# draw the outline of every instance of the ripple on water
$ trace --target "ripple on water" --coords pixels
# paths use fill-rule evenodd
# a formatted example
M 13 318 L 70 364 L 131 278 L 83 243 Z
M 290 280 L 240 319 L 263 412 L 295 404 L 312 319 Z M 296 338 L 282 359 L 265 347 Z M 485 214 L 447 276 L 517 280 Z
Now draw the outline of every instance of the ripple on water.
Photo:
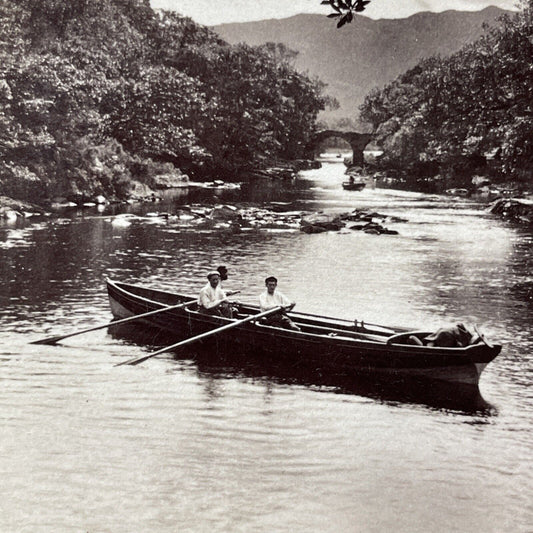
M 321 191 L 300 193 L 304 200 L 285 208 L 348 210 L 365 208 L 408 219 L 395 225 L 401 235 L 385 237 L 354 232 L 307 235 L 294 231 L 279 233 L 186 230 L 177 224 L 145 224 L 140 220 L 118 231 L 101 219 L 51 221 L 34 229 L 11 228 L 0 239 L 17 245 L 0 248 L 3 270 L 0 359 L 2 367 L 0 468 L 5 492 L 0 519 L 0 531 L 100 531 L 349 531 L 358 526 L 363 531 L 424 532 L 443 528 L 462 532 L 524 530 L 533 522 L 526 497 L 531 493 L 531 367 L 533 310 L 529 291 L 532 235 L 488 217 L 469 202 L 395 191 L 368 190 L 349 196 L 339 189 L 344 175 L 336 166 L 332 175 L 319 171 L 311 177 Z M 501 354 L 484 372 L 480 386 L 482 395 L 464 395 L 456 388 L 414 394 L 412 390 L 388 390 L 379 386 L 289 375 L 245 364 L 213 368 L 193 359 L 192 351 L 175 360 L 170 353 L 136 367 L 113 367 L 114 363 L 159 346 L 156 337 L 143 346 L 109 334 L 106 329 L 66 340 L 59 346 L 29 345 L 28 341 L 108 322 L 111 318 L 105 291 L 105 276 L 194 295 L 205 282 L 205 272 L 222 263 L 231 270 L 225 288 L 241 290 L 240 300 L 255 303 L 266 275 L 277 274 L 280 290 L 297 300 L 297 310 L 385 324 L 435 328 L 451 320 L 478 324 L 490 339 L 505 344 Z M 292 203 L 294 191 L 274 198 Z

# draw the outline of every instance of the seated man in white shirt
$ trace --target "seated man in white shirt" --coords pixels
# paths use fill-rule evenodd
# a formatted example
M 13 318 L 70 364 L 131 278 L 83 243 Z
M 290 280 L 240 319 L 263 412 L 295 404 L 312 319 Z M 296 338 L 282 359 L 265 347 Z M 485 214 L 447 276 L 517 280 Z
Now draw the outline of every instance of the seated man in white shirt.
M 232 318 L 232 309 L 227 299 L 226 293 L 222 289 L 220 286 L 220 273 L 216 271 L 208 273 L 207 277 L 209 281 L 201 290 L 199 294 L 198 301 L 199 311 L 210 315 L 223 316 L 227 318 Z
M 295 302 L 291 302 L 283 293 L 277 290 L 277 278 L 270 276 L 265 279 L 266 289 L 259 297 L 261 312 L 266 311 L 275 307 L 282 306 L 285 308 L 284 310 L 269 316 L 265 320 L 267 324 L 274 326 L 300 331 L 300 329 L 286 314 L 286 312 L 291 311 L 295 305 Z

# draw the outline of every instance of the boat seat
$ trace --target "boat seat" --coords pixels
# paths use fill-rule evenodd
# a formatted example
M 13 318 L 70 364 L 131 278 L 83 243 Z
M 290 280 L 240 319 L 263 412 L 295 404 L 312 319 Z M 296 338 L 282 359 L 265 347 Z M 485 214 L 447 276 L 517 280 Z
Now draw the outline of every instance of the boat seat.
M 425 346 L 428 342 L 424 339 L 433 332 L 426 331 L 410 331 L 401 333 L 388 337 L 386 341 L 386 345 L 395 344 L 409 345 L 420 346 Z
M 329 336 L 334 336 L 337 338 L 346 338 L 360 340 L 369 340 L 379 342 L 384 342 L 387 337 L 368 333 L 363 333 L 346 329 L 340 329 L 312 324 L 308 324 L 298 323 L 304 332 L 320 335 Z
M 296 330 L 288 328 L 284 328 L 280 326 L 276 325 L 270 324 L 266 321 L 262 319 L 257 320 L 259 321 L 255 321 L 251 322 L 253 323 L 257 326 L 263 328 L 271 328 L 279 331 L 283 331 L 295 333 L 301 333 L 301 331 Z

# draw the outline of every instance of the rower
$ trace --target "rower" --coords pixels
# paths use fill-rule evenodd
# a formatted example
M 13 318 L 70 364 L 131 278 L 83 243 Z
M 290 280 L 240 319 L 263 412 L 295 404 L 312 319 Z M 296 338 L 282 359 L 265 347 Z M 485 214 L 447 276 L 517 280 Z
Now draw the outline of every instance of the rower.
M 288 317 L 286 313 L 292 310 L 295 306 L 295 302 L 291 302 L 284 294 L 276 290 L 277 286 L 277 278 L 273 276 L 269 276 L 265 280 L 266 289 L 259 297 L 261 312 L 280 306 L 284 306 L 284 310 L 274 314 L 265 319 L 266 323 L 273 326 L 280 327 L 297 331 L 301 331 L 301 329 Z
M 198 299 L 198 306 L 201 313 L 218 316 L 223 316 L 227 318 L 232 318 L 232 309 L 225 293 L 220 286 L 220 281 L 221 277 L 219 271 L 212 271 L 207 274 L 208 282 L 200 291 Z

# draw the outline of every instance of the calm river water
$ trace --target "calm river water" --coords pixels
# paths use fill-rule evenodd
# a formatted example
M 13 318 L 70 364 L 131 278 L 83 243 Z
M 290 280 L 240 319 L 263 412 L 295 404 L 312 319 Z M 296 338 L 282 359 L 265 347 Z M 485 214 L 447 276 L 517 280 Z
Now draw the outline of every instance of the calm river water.
M 309 532 L 533 532 L 533 394 L 531 389 L 533 340 L 533 233 L 486 215 L 482 206 L 466 200 L 368 188 L 360 192 L 342 191 L 343 165 L 333 159 L 319 170 L 307 171 L 295 183 L 258 190 L 198 191 L 155 206 L 174 214 L 180 202 L 226 203 L 286 210 L 342 212 L 360 208 L 403 218 L 406 222 L 384 223 L 400 235 L 371 235 L 352 230 L 309 235 L 290 229 L 233 232 L 225 228 L 202 228 L 172 219 L 135 219 L 120 225 L 114 211 L 67 211 L 57 218 L 0 225 L 0 359 L 1 363 L 0 532 Z M 428 386 L 417 389 L 335 379 L 243 364 L 224 367 L 194 359 L 192 352 L 161 356 L 134 367 L 113 367 L 115 363 L 155 348 L 157 339 L 143 343 L 130 333 L 111 335 L 106 329 L 68 339 L 58 346 L 30 345 L 30 341 L 104 323 L 111 319 L 105 289 L 105 277 L 194 293 L 205 283 L 205 273 L 223 262 L 231 272 L 225 288 L 241 290 L 240 301 L 255 302 L 268 273 L 279 277 L 279 288 L 297 301 L 297 310 L 386 324 L 431 328 L 458 321 L 479 325 L 489 338 L 505 344 L 502 353 L 483 373 L 478 391 Z M 145 205 L 129 211 L 142 215 L 155 207 Z

